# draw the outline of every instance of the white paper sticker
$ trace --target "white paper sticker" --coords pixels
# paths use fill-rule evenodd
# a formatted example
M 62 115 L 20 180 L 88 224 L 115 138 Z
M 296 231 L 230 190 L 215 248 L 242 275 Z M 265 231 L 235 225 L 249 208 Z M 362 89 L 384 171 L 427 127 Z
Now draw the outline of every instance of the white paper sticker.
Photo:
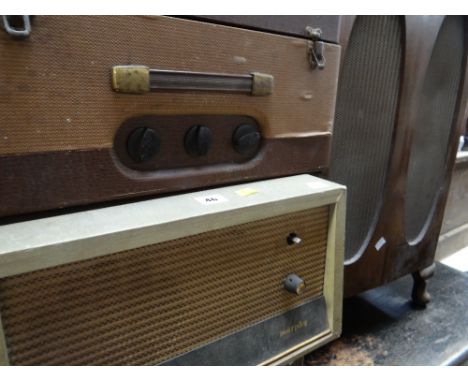
M 208 195 L 194 198 L 196 201 L 204 205 L 209 205 L 223 203 L 228 201 L 228 199 L 221 195 L 217 194 L 211 194 L 213 195 Z
M 381 237 L 377 242 L 375 245 L 375 249 L 378 251 L 380 251 L 380 250 L 386 243 L 386 239 L 385 241 L 384 237 Z

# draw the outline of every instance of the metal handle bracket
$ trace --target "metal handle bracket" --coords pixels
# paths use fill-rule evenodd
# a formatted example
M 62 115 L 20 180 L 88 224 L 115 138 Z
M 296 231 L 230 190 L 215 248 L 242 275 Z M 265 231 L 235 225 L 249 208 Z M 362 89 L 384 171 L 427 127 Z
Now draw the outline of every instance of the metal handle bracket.
M 308 48 L 308 54 L 309 62 L 312 68 L 313 69 L 317 68 L 321 70 L 325 68 L 326 61 L 324 54 L 324 42 L 320 41 L 322 34 L 321 28 L 313 28 L 309 26 L 306 29 L 306 35 L 310 40 Z
M 12 16 L 2 15 L 2 21 L 3 27 L 8 34 L 13 37 L 18 38 L 25 38 L 29 36 L 31 32 L 31 27 L 30 16 L 27 15 L 17 16 L 22 18 L 23 27 L 19 28 L 12 26 L 11 21 Z

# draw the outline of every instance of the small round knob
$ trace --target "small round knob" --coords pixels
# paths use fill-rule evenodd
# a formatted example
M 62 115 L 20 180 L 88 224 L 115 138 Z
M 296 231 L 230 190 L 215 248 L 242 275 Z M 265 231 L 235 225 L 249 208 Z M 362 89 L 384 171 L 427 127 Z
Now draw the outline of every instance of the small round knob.
M 261 139 L 260 133 L 257 127 L 253 125 L 246 124 L 238 126 L 233 135 L 233 145 L 235 150 L 239 153 L 243 155 L 253 154 L 259 147 Z
M 290 233 L 287 238 L 287 241 L 288 245 L 297 245 L 301 243 L 302 241 L 302 239 L 295 233 Z
M 134 130 L 129 136 L 127 142 L 127 150 L 130 157 L 136 162 L 140 163 L 145 162 L 149 160 L 155 155 L 159 152 L 160 146 L 160 141 L 156 133 L 152 128 L 141 127 Z
M 305 288 L 305 283 L 303 279 L 297 275 L 293 273 L 288 275 L 287 275 L 283 282 L 284 286 L 284 287 L 288 292 L 293 293 L 298 295 L 302 293 Z
M 208 153 L 212 145 L 212 131 L 208 127 L 204 126 L 194 126 L 190 128 L 185 136 L 184 142 L 185 148 L 188 154 L 195 157 L 204 156 Z

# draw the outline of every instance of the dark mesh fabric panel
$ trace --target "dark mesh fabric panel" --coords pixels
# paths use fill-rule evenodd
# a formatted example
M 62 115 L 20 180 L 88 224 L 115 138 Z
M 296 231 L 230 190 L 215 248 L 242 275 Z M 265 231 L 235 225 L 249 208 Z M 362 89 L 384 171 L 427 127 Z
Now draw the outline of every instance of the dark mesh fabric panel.
M 331 179 L 348 187 L 348 206 L 346 224 L 346 260 L 356 254 L 367 238 L 377 214 L 383 191 L 390 154 L 399 91 L 400 73 L 402 58 L 402 30 L 401 19 L 396 16 L 361 16 L 356 19 L 345 55 L 339 86 L 333 134 L 333 143 L 330 175 Z
M 417 115 L 409 165 L 405 209 L 406 233 L 408 240 L 414 241 L 422 231 L 428 218 L 436 198 L 442 186 L 446 156 L 462 71 L 464 41 L 463 21 L 462 17 L 447 17 L 443 23 L 434 47 L 423 85 L 423 93 L 418 106 Z

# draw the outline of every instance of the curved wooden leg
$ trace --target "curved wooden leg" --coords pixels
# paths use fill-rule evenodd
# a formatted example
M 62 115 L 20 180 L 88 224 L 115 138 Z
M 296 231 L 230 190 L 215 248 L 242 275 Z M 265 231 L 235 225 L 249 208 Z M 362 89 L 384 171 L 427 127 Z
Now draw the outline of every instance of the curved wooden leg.
M 416 307 L 423 308 L 430 302 L 431 298 L 430 294 L 427 291 L 427 280 L 434 275 L 435 267 L 435 262 L 428 267 L 413 273 L 412 272 L 413 281 L 414 281 L 412 293 L 412 297 L 413 303 Z

